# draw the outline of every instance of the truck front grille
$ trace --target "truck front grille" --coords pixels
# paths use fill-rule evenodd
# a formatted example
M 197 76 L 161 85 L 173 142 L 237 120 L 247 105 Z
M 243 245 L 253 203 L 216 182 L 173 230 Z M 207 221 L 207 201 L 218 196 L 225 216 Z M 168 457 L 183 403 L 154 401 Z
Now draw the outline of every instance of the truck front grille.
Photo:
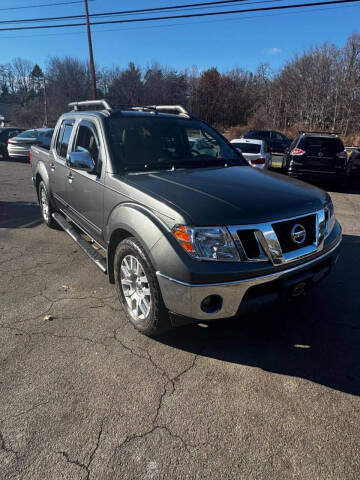
M 240 240 L 246 255 L 248 259 L 256 258 L 260 257 L 260 253 L 261 254 L 257 239 L 256 239 L 254 230 L 238 230 L 238 236 Z
M 324 240 L 330 232 L 330 216 L 326 209 L 321 209 L 311 213 L 298 217 L 276 221 L 255 224 L 239 225 L 231 225 L 227 227 L 239 252 L 241 261 L 244 262 L 270 262 L 275 266 L 293 262 L 299 259 L 316 253 L 324 247 Z
M 281 222 L 277 222 L 272 224 L 273 229 L 276 234 L 278 239 L 283 253 L 287 253 L 313 244 L 316 240 L 316 214 L 313 214 L 302 217 Z M 305 241 L 300 244 L 296 244 L 293 240 L 291 234 L 292 228 L 297 224 L 301 225 L 305 228 L 306 234 Z

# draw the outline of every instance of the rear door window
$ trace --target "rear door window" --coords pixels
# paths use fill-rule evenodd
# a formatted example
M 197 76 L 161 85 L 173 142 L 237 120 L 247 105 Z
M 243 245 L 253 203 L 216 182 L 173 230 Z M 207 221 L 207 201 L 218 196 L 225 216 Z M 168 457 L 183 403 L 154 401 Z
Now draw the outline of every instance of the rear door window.
M 56 151 L 59 156 L 65 159 L 67 154 L 68 149 L 72 131 L 73 127 L 73 122 L 65 121 L 61 126 L 59 134 L 57 139 L 56 146 Z
M 278 132 L 273 132 L 272 136 L 272 140 L 273 139 L 280 141 L 282 141 L 286 138 L 283 135 Z

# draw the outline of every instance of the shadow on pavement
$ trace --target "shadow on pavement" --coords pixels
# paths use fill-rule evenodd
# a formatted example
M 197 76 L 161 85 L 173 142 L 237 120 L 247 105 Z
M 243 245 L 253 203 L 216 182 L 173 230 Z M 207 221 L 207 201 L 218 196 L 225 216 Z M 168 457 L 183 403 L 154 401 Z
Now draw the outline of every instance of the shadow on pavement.
M 161 339 L 162 342 L 177 348 L 226 362 L 256 367 L 275 373 L 303 378 L 343 392 L 360 395 L 360 247 L 360 237 L 345 235 L 338 262 L 331 275 L 313 290 L 301 307 L 286 309 L 280 307 L 267 310 L 250 317 L 210 323 L 206 329 L 196 325 L 175 330 Z
M 2 157 L 0 154 L 0 161 L 2 161 L 12 163 L 18 163 L 29 164 L 29 157 L 17 157 L 19 158 L 14 157 L 10 158 L 8 157 Z
M 39 206 L 35 203 L 31 202 L 6 202 L 0 201 L 0 228 L 31 228 L 37 226 L 43 222 Z

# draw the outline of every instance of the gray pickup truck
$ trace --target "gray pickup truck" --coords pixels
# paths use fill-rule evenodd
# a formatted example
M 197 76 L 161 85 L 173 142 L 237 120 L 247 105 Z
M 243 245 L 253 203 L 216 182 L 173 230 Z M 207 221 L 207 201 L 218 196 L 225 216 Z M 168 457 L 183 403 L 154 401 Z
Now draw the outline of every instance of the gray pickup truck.
M 126 110 L 113 110 L 105 100 L 71 103 L 73 110 L 61 116 L 55 128 L 50 151 L 34 145 L 31 154 L 33 180 L 38 196 L 44 222 L 51 228 L 62 227 L 117 287 L 120 300 L 129 319 L 138 330 L 148 335 L 156 335 L 176 325 L 238 316 L 244 312 L 271 302 L 286 302 L 290 299 L 302 297 L 317 282 L 329 273 L 338 256 L 337 251 L 341 241 L 341 228 L 335 217 L 330 195 L 318 188 L 278 174 L 251 168 L 232 145 L 215 130 L 179 106 L 136 107 Z

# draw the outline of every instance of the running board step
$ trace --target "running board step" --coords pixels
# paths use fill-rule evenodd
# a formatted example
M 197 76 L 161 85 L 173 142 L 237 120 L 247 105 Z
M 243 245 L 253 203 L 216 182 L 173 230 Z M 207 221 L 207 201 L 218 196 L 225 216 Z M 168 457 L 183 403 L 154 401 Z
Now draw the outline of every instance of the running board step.
M 64 230 L 79 246 L 90 258 L 103 272 L 103 273 L 107 273 L 107 263 L 105 258 L 98 252 L 93 248 L 91 244 L 82 237 L 75 229 L 61 214 L 57 213 L 53 213 L 52 216 L 54 219 Z

